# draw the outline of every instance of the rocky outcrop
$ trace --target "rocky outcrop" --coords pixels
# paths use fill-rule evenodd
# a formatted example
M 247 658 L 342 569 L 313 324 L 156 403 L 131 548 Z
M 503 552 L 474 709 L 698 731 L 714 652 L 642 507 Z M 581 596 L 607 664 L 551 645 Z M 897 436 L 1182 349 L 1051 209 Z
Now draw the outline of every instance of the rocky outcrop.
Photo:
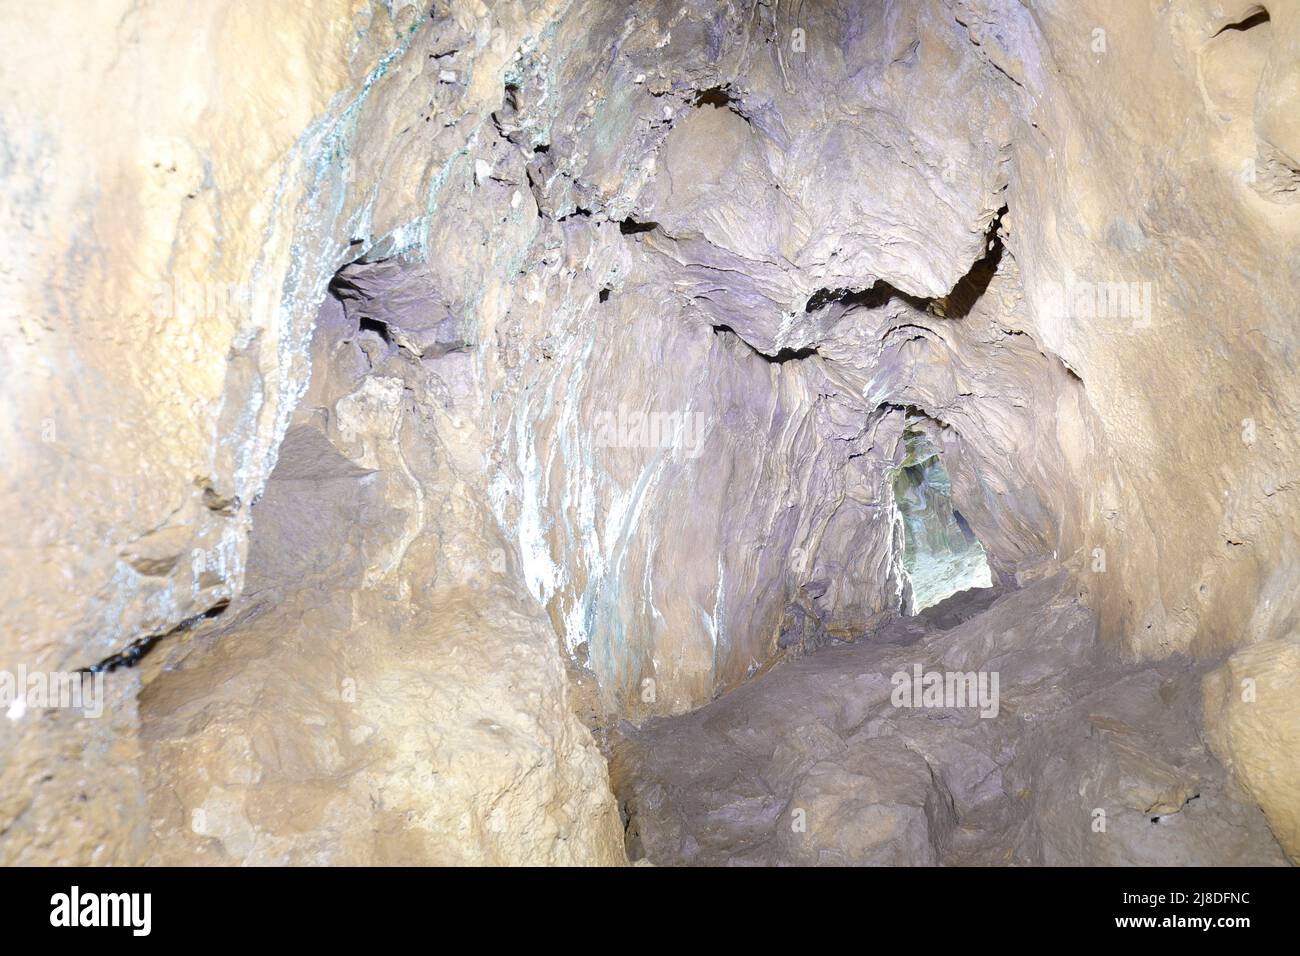
M 340 167 L 318 162 L 341 142 L 335 94 L 363 81 L 416 18 L 413 8 L 397 21 L 357 0 L 326 0 L 264 12 L 236 2 L 195 9 L 185 4 L 61 3 L 9 12 L 15 47 L 3 66 L 3 240 L 0 291 L 13 334 L 3 352 L 5 480 L 3 498 L 5 600 L 0 603 L 0 668 L 68 672 L 107 658 L 143 635 L 162 632 L 230 598 L 240 588 L 251 502 L 263 485 L 307 375 L 306 345 L 327 274 L 314 275 L 329 252 L 316 237 L 332 228 L 328 212 Z M 109 683 L 108 721 L 79 721 L 73 731 L 52 711 L 4 722 L 0 858 L 9 861 L 126 862 L 141 850 L 142 802 L 133 698 L 140 684 L 125 674 Z
M 614 783 L 629 814 L 630 851 L 657 864 L 1064 865 L 1284 865 L 1286 861 L 1263 815 L 1194 733 L 1200 705 L 1197 676 L 1184 662 L 1125 666 L 1107 662 L 1095 640 L 1095 620 L 1058 577 L 1008 595 L 971 590 L 874 634 L 871 641 L 823 651 L 783 666 L 690 715 L 654 720 L 637 730 L 625 725 L 614 750 Z M 951 698 L 910 689 L 931 674 L 970 676 L 974 681 Z
M 468 493 L 477 476 L 472 448 L 449 449 L 441 437 L 468 398 L 454 392 L 464 355 L 422 363 L 332 301 L 318 325 L 313 382 L 257 505 L 244 593 L 218 625 L 170 652 L 139 698 L 152 834 L 150 861 L 171 864 L 616 864 L 624 862 L 622 833 L 601 754 L 575 716 L 554 636 L 526 592 L 513 584 L 505 549 L 482 498 Z
M 1232 769 L 1264 811 L 1277 838 L 1293 860 L 1300 857 L 1300 764 L 1294 756 L 1300 743 L 1300 720 L 1294 703 L 1300 672 L 1300 644 L 1294 635 L 1288 639 L 1260 642 L 1235 653 L 1223 666 L 1205 677 L 1205 715 L 1211 744 L 1227 766 Z
M 224 603 L 244 589 L 252 503 L 277 489 L 268 479 L 311 372 L 311 333 L 334 273 L 397 223 L 419 215 L 410 202 L 458 163 L 469 128 L 501 103 L 500 68 L 537 22 L 554 15 L 555 5 L 523 11 L 479 32 L 477 5 L 457 3 L 432 20 L 419 4 L 346 1 L 268 12 L 238 2 L 211 5 L 201 22 L 180 5 L 101 4 L 92 16 L 75 4 L 26 16 L 30 43 L 5 65 L 6 255 L 5 300 L 20 319 L 20 338 L 6 354 L 7 448 L 20 467 L 7 473 L 5 635 L 0 666 L 53 672 L 85 667 Z M 396 423 L 404 391 L 398 377 L 375 377 L 330 408 L 351 455 L 278 487 L 309 491 L 335 521 L 319 523 L 304 502 L 261 509 L 265 516 L 297 508 L 300 527 L 267 531 L 305 567 L 361 576 L 285 591 L 278 625 L 238 631 L 243 656 L 153 684 L 155 669 L 108 674 L 103 720 L 57 710 L 10 711 L 5 722 L 0 857 L 7 862 L 131 863 L 149 859 L 193 860 L 621 862 L 602 762 L 568 708 L 561 660 L 534 608 L 507 600 L 497 622 L 488 603 L 440 591 L 438 610 L 408 608 L 409 627 L 500 656 L 490 667 L 497 696 L 472 694 L 474 662 L 406 676 L 393 700 L 375 692 L 394 677 L 404 626 L 325 613 L 322 639 L 382 645 L 363 666 L 325 652 L 315 665 L 303 616 L 313 592 L 335 611 L 353 591 L 412 593 L 397 570 L 412 545 L 433 562 L 423 519 L 434 512 L 414 475 L 360 478 L 350 472 L 398 466 L 401 456 L 365 435 Z M 386 166 L 402 162 L 361 143 L 398 136 L 390 120 L 445 143 L 403 189 Z M 447 721 L 417 770 L 398 728 Z M 320 849 L 370 811 L 372 797 L 391 812 L 376 834 Z M 435 776 L 450 763 L 462 774 L 466 746 L 479 757 L 483 776 L 439 790 Z M 447 79 L 458 45 L 484 78 L 477 87 Z M 360 553 L 347 549 L 346 530 L 383 519 Z M 354 780 L 342 798 L 322 793 L 325 773 Z M 380 487 L 377 499 L 339 501 L 357 481 Z M 253 719 L 241 709 L 279 695 L 282 706 Z M 357 681 L 358 706 L 344 705 L 336 678 Z M 261 614 L 247 599 L 228 611 L 237 624 Z M 182 828 L 150 833 L 151 812 Z M 37 487 L 46 504 L 38 518 L 27 499 Z M 74 21 L 88 48 L 60 31 Z M 194 696 L 177 711 L 173 685 Z M 184 637 L 225 634 L 212 623 Z M 208 698 L 204 674 L 223 682 Z M 153 702 L 143 722 L 136 696 Z M 306 646 L 283 638 L 300 627 Z

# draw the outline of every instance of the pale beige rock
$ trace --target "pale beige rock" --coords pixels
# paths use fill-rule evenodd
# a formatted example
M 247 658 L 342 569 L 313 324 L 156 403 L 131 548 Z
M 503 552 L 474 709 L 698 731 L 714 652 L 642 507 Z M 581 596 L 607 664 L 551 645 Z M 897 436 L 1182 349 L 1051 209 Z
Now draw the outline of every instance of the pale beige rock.
M 13 333 L 0 361 L 4 454 L 0 668 L 78 668 L 233 597 L 227 619 L 168 639 L 146 669 L 111 676 L 109 720 L 93 723 L 42 713 L 0 720 L 0 861 L 196 860 L 620 862 L 616 819 L 599 756 L 570 709 L 598 722 L 689 712 L 795 653 L 891 628 L 908 590 L 891 479 L 910 427 L 942 449 L 959 507 L 1004 585 L 1028 585 L 1066 569 L 1109 654 L 1191 668 L 1235 652 L 1282 683 L 1300 603 L 1295 299 L 1300 288 L 1298 0 L 1147 4 L 1078 0 L 841 0 L 732 9 L 694 0 L 213 3 L 7 3 L 6 22 L 25 39 L 0 66 L 0 295 Z M 1299 696 L 1272 699 L 1268 722 L 1211 691 L 1209 732 L 1294 853 L 1295 788 L 1284 772 Z M 1183 781 L 1104 738 L 1067 747 L 1072 777 L 1123 797 L 1132 835 L 1103 851 L 1068 834 L 1042 852 L 1106 863 L 1149 860 L 1134 802 L 1184 800 Z M 343 267 L 382 274 L 370 314 L 338 306 L 326 284 Z M 1077 664 L 1055 634 L 1027 656 L 1034 668 Z M 343 679 L 391 688 L 390 698 L 335 699 Z M 1070 791 L 1047 791 L 1039 815 L 1074 814 Z M 315 447 L 317 464 L 269 478 L 283 448 L 290 465 Z M 333 502 L 319 518 L 294 497 L 309 488 Z M 393 812 L 368 829 L 373 799 Z M 274 578 L 292 554 L 298 582 Z M 357 534 L 313 538 L 319 524 Z
M 1207 735 L 1218 756 L 1231 768 L 1264 810 L 1274 834 L 1293 860 L 1300 859 L 1300 710 L 1296 702 L 1300 694 L 1300 633 L 1285 639 L 1260 642 L 1237 652 L 1220 668 L 1206 677 L 1204 685 Z
M 1036 338 L 1082 377 L 1085 400 L 1096 418 L 1076 479 L 1075 504 L 1084 528 L 1077 560 L 1102 619 L 1103 636 L 1144 657 L 1184 650 L 1213 655 L 1280 631 L 1251 636 L 1243 627 L 1269 595 L 1268 576 L 1285 568 L 1300 509 L 1294 503 L 1300 397 L 1293 361 L 1295 291 L 1300 287 L 1300 218 L 1258 190 L 1259 129 L 1275 129 L 1271 91 L 1283 74 L 1294 89 L 1295 3 L 1268 4 L 1271 18 L 1242 32 L 1224 27 L 1247 19 L 1260 6 L 1206 1 L 1165 8 L 1099 2 L 1044 5 L 1032 15 L 1043 62 L 1016 75 L 1033 99 L 1029 126 L 1017 138 L 1013 241 Z M 1081 308 L 1062 310 L 1052 300 L 1071 281 L 1083 297 Z M 1109 298 L 1120 282 L 1139 292 L 1134 300 Z M 1091 571 L 1097 549 L 1105 552 L 1105 577 Z M 1104 307 L 1086 308 L 1091 293 Z M 1291 142 L 1280 131 L 1271 143 Z
M 251 505 L 261 492 L 309 373 L 308 342 L 325 288 L 350 237 L 348 216 L 373 201 L 367 181 L 386 180 L 385 203 L 425 197 L 435 172 L 407 163 L 409 185 L 356 150 L 359 113 L 382 127 L 422 65 L 438 66 L 425 52 L 400 60 L 425 14 L 418 4 L 337 0 L 275 6 L 232 0 L 195 11 L 186 4 L 59 4 L 10 10 L 6 22 L 27 38 L 3 64 L 3 132 L 7 148 L 3 297 L 19 335 L 4 354 L 6 452 L 5 533 L 4 667 L 72 668 L 94 663 L 144 633 L 160 631 L 240 591 Z M 389 707 L 366 715 L 393 763 L 384 790 L 399 823 L 320 851 L 343 826 L 364 829 L 367 796 L 357 783 L 353 802 L 312 774 L 346 775 L 345 756 L 362 742 L 312 730 L 299 760 L 264 751 L 277 733 L 328 712 L 333 686 L 314 685 L 323 697 L 288 698 L 253 727 L 234 727 L 214 711 L 208 737 L 197 728 L 188 766 L 219 783 L 196 796 L 165 750 L 151 714 L 142 759 L 135 702 L 141 675 L 124 670 L 109 677 L 108 721 L 33 714 L 5 721 L 0 858 L 7 862 L 115 862 L 184 857 L 195 810 L 224 838 L 226 859 L 572 862 L 621 862 L 623 857 L 602 761 L 568 709 L 560 659 L 526 605 L 503 607 L 498 638 L 485 640 L 487 605 L 443 596 L 447 633 L 502 654 L 481 676 L 502 686 L 476 705 L 515 737 L 479 741 L 443 713 L 446 739 L 462 737 L 481 761 L 482 775 L 439 793 L 414 768 L 409 721 L 430 721 L 428 692 L 412 673 Z M 550 6 L 510 13 L 490 32 L 476 4 L 457 4 L 454 12 L 481 67 L 468 94 L 486 110 L 501 103 L 497 71 Z M 391 504 L 408 512 L 398 538 L 375 545 L 352 582 L 373 585 L 391 575 L 402 599 L 413 590 L 397 572 L 422 535 L 419 481 L 391 480 Z M 398 423 L 391 390 L 374 378 L 340 416 L 357 461 L 397 465 L 384 442 L 365 444 L 359 422 Z M 176 800 L 162 807 L 176 827 L 153 849 L 145 797 L 164 767 L 177 769 Z M 445 678 L 454 701 L 479 682 L 472 667 Z M 392 659 L 355 670 L 362 680 L 391 680 Z M 437 632 L 427 607 L 408 622 L 413 631 Z M 386 77 L 385 105 L 364 109 Z M 434 838 L 404 845 L 407 825 Z M 45 505 L 37 512 L 26 499 L 36 487 Z M 255 661 L 239 687 L 257 686 Z
M 385 15 L 359 44 L 352 25 L 371 19 L 360 0 L 326 0 L 270 7 L 257 3 L 74 3 L 5 4 L 6 33 L 16 39 L 0 68 L 0 130 L 7 156 L 0 247 L 0 297 L 12 334 L 0 360 L 0 389 L 6 409 L 0 436 L 8 464 L 0 500 L 6 598 L 0 605 L 0 668 L 71 669 L 95 663 L 146 631 L 161 631 L 233 594 L 239 588 L 248 523 L 246 505 L 264 480 L 307 369 L 303 359 L 310 320 L 281 311 L 280 289 L 294 265 L 295 206 L 309 183 L 305 156 L 294 148 L 309 127 L 395 37 Z M 128 674 L 114 682 L 115 717 L 78 728 L 82 760 L 59 761 L 61 731 L 42 732 L 36 715 L 6 723 L 1 787 L 7 795 L 0 858 L 8 862 L 126 862 L 140 849 L 136 821 L 141 799 L 134 754 L 132 706 L 122 711 L 139 684 Z M 69 799 L 82 803 L 75 820 L 66 810 Z

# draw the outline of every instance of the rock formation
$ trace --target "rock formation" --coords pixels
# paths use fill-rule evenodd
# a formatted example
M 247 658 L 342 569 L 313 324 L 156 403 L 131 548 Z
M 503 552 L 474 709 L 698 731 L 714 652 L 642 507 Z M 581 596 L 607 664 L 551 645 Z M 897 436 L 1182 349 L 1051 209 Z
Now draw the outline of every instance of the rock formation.
M 64 675 L 95 668 L 103 713 L 50 705 L 11 687 L 0 726 L 0 863 L 886 863 L 1283 863 L 1300 859 L 1300 450 L 1296 304 L 1300 280 L 1300 2 L 1061 0 L 675 0 L 313 0 L 309 3 L 54 1 L 6 11 L 23 41 L 0 68 L 1 295 L 14 333 L 3 353 L 4 565 L 0 675 Z M 997 677 L 997 707 L 896 700 L 911 673 Z

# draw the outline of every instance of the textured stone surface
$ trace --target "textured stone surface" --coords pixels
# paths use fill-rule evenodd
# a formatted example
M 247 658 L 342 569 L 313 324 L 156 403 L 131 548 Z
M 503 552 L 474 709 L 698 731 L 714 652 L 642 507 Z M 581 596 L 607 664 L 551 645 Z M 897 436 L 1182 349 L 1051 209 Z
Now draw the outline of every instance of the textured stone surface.
M 422 363 L 330 301 L 320 319 L 313 355 L 313 381 L 255 511 L 245 591 L 216 626 L 167 655 L 139 698 L 152 832 L 149 862 L 289 864 L 621 864 L 622 834 L 603 759 L 573 711 L 557 645 L 541 611 L 518 585 L 484 497 L 468 490 L 479 478 L 475 451 L 465 440 L 453 450 L 443 441 L 472 397 L 456 393 L 464 356 L 454 353 Z
M 1300 688 L 1300 643 L 1295 635 L 1288 639 L 1262 642 L 1241 650 L 1205 679 L 1205 711 L 1209 740 L 1226 764 L 1231 767 L 1267 814 L 1272 830 L 1293 859 L 1300 858 L 1300 758 L 1300 715 L 1295 704 Z
M 5 476 L 0 668 L 79 668 L 233 598 L 223 618 L 165 640 L 143 670 L 110 674 L 107 721 L 32 712 L 0 723 L 0 858 L 7 862 L 175 860 L 399 861 L 409 860 L 617 861 L 603 769 L 570 708 L 598 726 L 691 711 L 791 655 L 872 634 L 895 633 L 909 589 L 892 478 L 914 429 L 940 450 L 958 508 L 1004 588 L 1069 574 L 1068 594 L 1097 617 L 1096 649 L 1053 631 L 1028 644 L 973 625 L 971 659 L 1060 681 L 1076 701 L 1090 685 L 1079 654 L 1167 665 L 1196 681 L 1209 666 L 1207 734 L 1294 853 L 1293 694 L 1245 709 L 1225 690 L 1241 662 L 1286 687 L 1300 591 L 1295 304 L 1300 274 L 1297 1 L 1146 4 L 1080 0 L 846 0 L 740 8 L 701 0 L 580 0 L 256 3 L 56 3 L 10 16 L 28 38 L 0 68 L 0 297 L 14 333 L 0 360 Z M 1075 840 L 1051 781 L 1076 778 L 1127 807 L 1183 793 L 1162 767 L 1132 764 L 1162 717 L 1142 711 L 1101 732 L 1077 709 L 1066 774 L 1023 765 L 1048 781 L 1027 820 L 1059 820 L 1060 832 L 1019 834 L 1033 861 L 1175 859 L 1138 825 L 1117 850 Z M 963 845 L 942 804 L 980 781 L 925 786 L 916 761 L 874 742 L 871 760 L 898 763 L 897 786 L 842 811 L 887 835 L 848 848 L 823 829 L 810 859 L 959 858 Z M 848 794 L 866 765 L 847 759 L 815 776 L 812 795 Z M 1186 853 L 1231 857 L 1199 824 Z M 348 843 L 377 800 L 388 815 Z M 734 810 L 767 825 L 770 801 Z
M 386 167 L 388 150 L 357 148 L 369 130 L 390 138 L 418 112 L 440 117 L 422 130 L 453 140 L 439 163 L 460 158 L 466 132 L 455 118 L 501 105 L 501 82 L 441 83 L 436 49 L 450 36 L 491 77 L 530 30 L 522 15 L 480 32 L 476 5 L 456 3 L 433 23 L 416 4 L 344 1 L 267 8 L 239 1 L 210 5 L 198 22 L 184 4 L 67 6 L 20 14 L 31 41 L 4 64 L 5 296 L 20 334 L 5 353 L 6 448 L 19 467 L 5 470 L 6 582 L 4 668 L 75 669 L 235 595 L 243 587 L 249 523 L 311 369 L 308 342 L 330 279 L 389 204 L 411 219 L 444 169 L 415 168 L 414 183 Z M 340 439 L 353 456 L 337 475 L 293 478 L 290 488 L 334 488 L 334 528 L 367 527 L 375 539 L 355 553 L 344 538 L 318 538 L 301 501 L 298 529 L 270 530 L 304 568 L 337 573 L 316 605 L 303 590 L 285 594 L 281 620 L 270 633 L 251 628 L 235 660 L 198 669 L 230 682 L 210 698 L 199 674 L 163 679 L 149 690 L 143 741 L 135 696 L 156 670 L 110 674 L 107 720 L 89 721 L 51 710 L 4 721 L 2 857 L 6 862 L 129 862 L 150 859 L 429 861 L 621 862 L 602 762 L 565 703 L 563 667 L 533 606 L 507 596 L 500 612 L 447 590 L 436 607 L 406 608 L 407 623 L 344 614 L 354 586 L 378 603 L 410 600 L 411 587 L 396 571 L 412 546 L 434 564 L 420 482 L 385 474 L 380 497 L 351 512 L 337 501 L 353 467 L 378 472 L 401 464 L 389 443 L 365 440 L 370 430 L 397 426 L 401 379 L 377 376 L 339 404 Z M 433 639 L 499 653 L 481 676 L 473 663 L 435 668 Z M 374 646 L 366 665 L 309 653 L 312 637 L 345 645 L 351 633 Z M 331 839 L 368 821 L 374 795 L 390 812 L 372 838 Z M 424 665 L 398 666 L 407 629 L 428 635 Z M 489 547 L 474 539 L 442 560 L 490 563 Z M 340 706 L 338 675 L 358 681 L 358 708 Z M 446 722 L 416 755 L 412 727 Z M 190 816 L 204 812 L 212 836 L 198 841 Z M 387 706 L 372 685 L 397 680 Z M 151 835 L 151 812 L 177 825 Z M 37 512 L 25 499 L 37 487 L 46 505 Z M 474 753 L 483 775 L 460 775 Z M 241 604 L 229 611 L 240 622 L 257 610 Z M 182 708 L 169 687 L 194 695 Z M 477 468 L 467 444 L 460 467 Z M 274 699 L 259 717 L 243 711 Z M 378 738 L 367 750 L 361 727 Z M 354 761 L 373 762 L 369 778 Z
M 382 49 L 396 44 L 397 24 L 356 0 L 322 0 L 267 9 L 256 3 L 108 3 L 9 4 L 5 16 L 13 47 L 0 70 L 0 174 L 4 196 L 0 238 L 0 299 L 11 334 L 0 361 L 6 467 L 0 501 L 6 599 L 0 603 L 0 667 L 63 671 L 95 663 L 144 633 L 162 631 L 232 595 L 240 585 L 251 500 L 270 471 L 280 438 L 307 374 L 306 342 L 322 287 L 313 264 L 327 253 L 309 236 L 332 228 L 318 202 L 339 170 L 316 167 L 331 129 L 332 98 L 373 68 Z M 89 723 L 68 740 L 82 756 L 68 760 L 61 730 L 37 726 L 46 716 L 5 723 L 0 789 L 11 795 L 0 823 L 5 861 L 124 862 L 140 851 L 141 798 L 133 730 L 136 680 L 125 674 L 112 683 L 113 720 Z
M 690 715 L 657 719 L 638 729 L 625 724 L 614 748 L 614 782 L 629 815 L 630 850 L 656 864 L 1161 865 L 1283 865 L 1287 862 L 1260 809 L 1207 750 L 1195 730 L 1200 706 L 1198 677 L 1186 661 L 1130 666 L 1108 661 L 1095 639 L 1095 620 L 1058 577 L 994 599 L 990 593 L 970 590 L 850 647 L 831 648 L 780 666 Z M 911 674 L 918 664 L 923 672 L 998 674 L 997 713 L 946 701 L 935 707 L 897 706 L 894 674 Z

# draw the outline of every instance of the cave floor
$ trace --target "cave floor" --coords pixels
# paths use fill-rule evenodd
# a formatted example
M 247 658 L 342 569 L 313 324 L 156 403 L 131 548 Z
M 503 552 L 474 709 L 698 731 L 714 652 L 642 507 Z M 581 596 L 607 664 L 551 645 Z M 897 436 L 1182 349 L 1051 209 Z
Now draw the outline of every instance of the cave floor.
M 1137 666 L 1111 659 L 1097 639 L 1095 619 L 1077 600 L 1067 576 L 1059 575 L 1011 592 L 988 589 L 962 592 L 912 618 L 902 619 L 852 645 L 839 645 L 782 663 L 693 713 L 651 720 L 638 728 L 624 721 L 609 733 L 610 774 L 623 811 L 629 857 L 660 865 L 885 864 L 922 865 L 1286 864 L 1261 812 L 1209 752 L 1199 734 L 1201 670 L 1182 657 Z M 986 694 L 973 702 L 950 698 L 911 708 L 891 679 L 900 671 L 919 684 L 919 673 L 975 673 Z

